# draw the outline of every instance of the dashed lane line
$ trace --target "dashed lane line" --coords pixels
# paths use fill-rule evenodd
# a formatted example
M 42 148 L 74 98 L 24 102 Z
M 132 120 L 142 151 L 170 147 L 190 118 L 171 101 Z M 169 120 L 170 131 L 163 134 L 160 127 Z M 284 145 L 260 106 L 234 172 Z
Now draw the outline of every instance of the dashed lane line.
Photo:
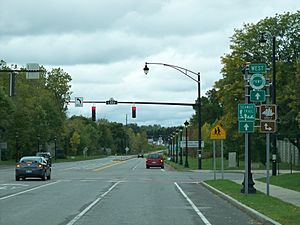
M 23 191 L 16 193 L 6 196 L 0 198 L 0 200 L 2 200 L 17 196 L 28 192 L 42 188 L 48 186 L 59 183 L 60 182 L 62 181 L 57 181 L 55 182 L 54 182 L 46 184 L 40 186 L 25 190 L 26 191 Z
M 109 190 L 104 193 L 94 201 L 82 211 L 70 221 L 67 225 L 73 225 L 75 223 L 83 216 L 95 205 L 111 191 L 120 183 L 122 182 L 120 181 L 116 183 L 109 188 Z

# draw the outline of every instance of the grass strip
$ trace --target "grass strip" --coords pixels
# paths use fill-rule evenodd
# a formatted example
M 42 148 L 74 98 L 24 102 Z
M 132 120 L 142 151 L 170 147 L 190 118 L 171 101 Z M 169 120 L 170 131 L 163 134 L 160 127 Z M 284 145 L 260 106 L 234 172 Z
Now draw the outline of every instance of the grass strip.
M 284 202 L 274 197 L 268 196 L 258 191 L 256 194 L 251 194 L 245 195 L 240 192 L 242 186 L 234 182 L 229 180 L 210 180 L 208 181 L 204 181 L 208 184 L 213 187 L 230 196 L 240 202 L 248 206 L 280 223 L 284 225 L 299 225 L 300 219 L 300 207 L 295 206 L 291 204 Z
M 300 173 L 294 173 L 292 174 L 282 174 L 278 176 L 271 176 L 270 179 L 270 184 L 293 190 L 300 192 Z M 266 178 L 261 178 L 256 180 L 260 181 L 266 183 Z M 299 220 L 299 225 L 300 223 L 300 218 Z

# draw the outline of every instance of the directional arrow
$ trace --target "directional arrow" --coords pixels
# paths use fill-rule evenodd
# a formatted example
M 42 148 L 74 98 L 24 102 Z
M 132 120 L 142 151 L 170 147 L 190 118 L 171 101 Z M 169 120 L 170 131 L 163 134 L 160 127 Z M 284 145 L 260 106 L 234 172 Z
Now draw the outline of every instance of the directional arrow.
M 265 130 L 270 131 L 272 131 L 272 128 L 267 126 L 269 125 L 266 123 L 264 124 Z
M 250 133 L 254 132 L 254 121 L 239 121 L 239 132 L 246 133 Z
M 258 101 L 260 99 L 260 95 L 257 91 L 257 94 L 255 96 Z

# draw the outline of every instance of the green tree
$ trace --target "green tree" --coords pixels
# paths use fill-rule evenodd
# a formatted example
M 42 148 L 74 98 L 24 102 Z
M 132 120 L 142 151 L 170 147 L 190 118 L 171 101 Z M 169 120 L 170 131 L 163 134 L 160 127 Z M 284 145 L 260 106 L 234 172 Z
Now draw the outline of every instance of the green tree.
M 287 13 L 264 19 L 255 24 L 246 24 L 240 29 L 235 30 L 235 33 L 231 39 L 231 46 L 230 44 L 231 53 L 227 54 L 221 58 L 223 66 L 221 71 L 223 78 L 216 82 L 214 87 L 217 91 L 218 98 L 223 107 L 224 114 L 221 118 L 221 122 L 227 129 L 229 136 L 226 142 L 227 147 L 241 149 L 236 146 L 242 146 L 242 135 L 237 133 L 237 103 L 243 102 L 244 94 L 244 84 L 242 70 L 245 65 L 249 62 L 265 62 L 271 66 L 272 52 L 271 44 L 263 48 L 258 45 L 260 35 L 259 31 L 269 31 L 272 35 L 276 36 L 276 52 L 279 57 L 276 62 L 277 78 L 277 102 L 279 110 L 279 114 L 278 133 L 283 137 L 295 138 L 299 139 L 300 132 L 297 117 L 299 113 L 300 104 L 299 91 L 299 69 L 297 70 L 299 62 L 298 55 L 300 48 L 300 41 L 298 33 L 300 32 L 300 11 L 293 14 Z M 258 138 L 253 138 L 254 146 L 254 157 L 259 159 L 259 153 L 256 151 L 261 151 L 264 147 L 261 142 L 259 134 L 253 134 Z M 271 79 L 271 73 L 268 73 L 269 78 Z M 249 51 L 254 56 L 250 56 Z
M 77 148 L 80 143 L 80 134 L 76 131 L 74 131 L 70 140 L 71 149 L 71 153 L 74 155 L 77 155 L 78 148 Z

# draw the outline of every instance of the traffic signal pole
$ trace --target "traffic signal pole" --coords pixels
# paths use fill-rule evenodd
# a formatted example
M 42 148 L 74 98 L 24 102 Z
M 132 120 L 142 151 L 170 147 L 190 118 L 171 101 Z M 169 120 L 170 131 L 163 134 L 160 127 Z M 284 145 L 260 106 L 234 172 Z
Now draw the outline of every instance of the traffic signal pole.
M 244 180 L 242 184 L 243 186 L 241 190 L 241 192 L 247 195 L 249 193 L 256 193 L 256 189 L 254 187 L 254 183 L 251 171 L 251 134 L 247 132 L 245 132 L 245 167 Z M 245 92 L 245 104 L 248 104 L 249 102 L 249 82 L 250 76 L 249 71 L 249 67 L 247 64 L 244 70 Z

